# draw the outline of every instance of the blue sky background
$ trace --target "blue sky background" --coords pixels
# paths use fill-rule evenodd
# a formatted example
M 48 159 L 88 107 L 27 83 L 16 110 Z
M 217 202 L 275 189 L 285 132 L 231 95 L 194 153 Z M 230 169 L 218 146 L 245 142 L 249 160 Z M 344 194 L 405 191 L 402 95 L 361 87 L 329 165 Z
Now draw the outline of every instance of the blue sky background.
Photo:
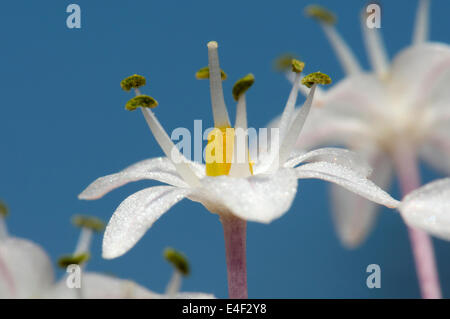
M 193 119 L 204 119 L 204 128 L 212 124 L 208 84 L 194 79 L 195 70 L 207 64 L 206 43 L 211 40 L 219 41 L 222 67 L 228 72 L 229 80 L 224 83 L 226 100 L 234 118 L 234 106 L 231 95 L 233 81 L 251 71 L 255 74 L 256 82 L 248 97 L 249 126 L 262 127 L 282 110 L 290 89 L 285 77 L 272 71 L 272 59 L 286 51 L 297 52 L 307 63 L 307 72 L 322 70 L 337 80 L 344 76 L 336 59 L 318 25 L 303 16 L 302 10 L 310 1 L 137 1 L 27 1 L 17 0 L 3 3 L 0 24 L 2 43 L 0 65 L 1 108 L 0 143 L 0 196 L 10 207 L 9 229 L 14 235 L 29 238 L 43 245 L 54 261 L 60 255 L 74 250 L 78 234 L 69 221 L 73 213 L 92 214 L 107 220 L 122 200 L 135 191 L 155 183 L 149 181 L 127 185 L 94 202 L 79 201 L 76 196 L 95 178 L 117 171 L 137 161 L 163 155 L 139 112 L 131 113 L 124 110 L 124 103 L 132 96 L 120 90 L 119 81 L 134 72 L 147 76 L 149 85 L 142 91 L 155 97 L 161 104 L 155 112 L 168 132 L 179 126 L 193 128 Z M 420 297 L 406 231 L 399 215 L 387 209 L 382 210 L 378 226 L 367 242 L 358 250 L 348 251 L 341 247 L 336 237 L 330 216 L 327 184 L 317 180 L 302 180 L 293 206 L 285 216 L 269 225 L 250 223 L 248 227 L 248 274 L 249 296 L 255 298 L 339 298 Z M 185 200 L 163 216 L 135 247 L 123 257 L 110 261 L 101 259 L 101 235 L 95 238 L 89 269 L 132 279 L 155 291 L 163 291 L 172 271 L 160 255 L 166 246 L 172 246 L 187 253 L 194 272 L 183 284 L 183 290 L 210 292 L 221 298 L 227 296 L 224 244 L 221 226 L 217 218 L 198 204 Z M 383 1 L 382 31 L 391 57 L 410 42 L 417 1 Z M 327 6 L 339 14 L 339 30 L 367 68 L 359 24 L 359 12 L 366 2 L 353 0 L 339 1 L 315 1 Z M 431 40 L 449 42 L 448 13 L 450 1 L 436 0 L 432 2 Z M 445 297 L 450 297 L 450 243 L 434 240 Z M 382 270 L 382 289 L 369 290 L 365 285 L 367 264 L 378 263 Z M 78 3 L 82 10 L 82 30 L 71 30 L 66 27 L 66 5 Z M 423 166 L 423 181 L 429 181 L 440 176 Z M 400 198 L 395 184 L 391 194 Z

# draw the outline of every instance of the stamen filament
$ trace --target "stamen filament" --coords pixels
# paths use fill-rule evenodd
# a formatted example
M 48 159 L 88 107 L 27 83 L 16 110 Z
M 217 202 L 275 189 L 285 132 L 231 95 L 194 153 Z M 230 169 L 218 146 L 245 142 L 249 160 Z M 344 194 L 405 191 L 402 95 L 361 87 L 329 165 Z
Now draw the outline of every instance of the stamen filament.
M 320 23 L 322 27 L 340 62 L 342 67 L 347 75 L 351 75 L 363 72 L 362 71 L 360 64 L 351 50 L 336 30 L 334 26 Z
M 318 84 L 316 83 L 312 85 L 312 86 L 306 100 L 293 121 L 288 130 L 286 134 L 285 138 L 282 138 L 282 143 L 280 147 L 279 156 L 279 165 L 281 166 L 288 158 L 295 145 L 304 125 L 305 122 L 311 108 L 315 90 Z
M 92 240 L 93 230 L 88 228 L 83 227 L 81 231 L 74 253 L 74 255 L 77 255 L 90 252 L 90 248 Z
M 247 122 L 246 101 L 245 94 L 239 95 L 238 101 L 235 124 L 234 145 L 234 151 L 235 161 L 232 163 L 229 175 L 237 177 L 247 177 L 252 175 L 250 170 L 249 161 L 248 137 L 247 134 L 248 126 Z M 244 139 L 244 161 L 240 161 L 240 156 L 239 148 L 241 147 L 241 143 L 239 143 L 239 138 L 237 138 L 243 134 L 245 134 Z
M 218 50 L 218 45 L 216 41 L 212 41 L 207 44 L 208 50 L 209 71 L 210 73 L 209 79 L 210 83 L 210 91 L 214 122 L 215 127 L 218 128 L 229 127 L 230 123 L 229 118 L 224 99 L 223 93 L 221 71 L 219 63 Z
M 387 55 L 383 41 L 381 35 L 376 28 L 371 29 L 367 27 L 366 22 L 366 14 L 363 14 L 361 23 L 363 32 L 363 36 L 367 52 L 372 68 L 376 73 L 381 78 L 385 76 L 388 72 L 389 64 Z
M 180 290 L 182 282 L 182 275 L 178 270 L 174 270 L 173 274 L 166 288 L 166 297 L 169 299 L 174 299 L 176 295 Z
M 5 240 L 9 237 L 8 231 L 5 220 L 4 216 L 0 215 L 0 241 Z
M 286 104 L 280 120 L 280 122 L 278 126 L 280 130 L 280 138 L 283 139 L 285 134 L 287 131 L 295 109 L 295 105 L 297 100 L 299 88 L 300 86 L 301 74 L 299 73 L 295 73 L 295 78 L 293 82 L 293 85 Z
M 430 0 L 420 0 L 417 10 L 414 30 L 413 37 L 413 44 L 417 45 L 427 41 L 429 32 L 429 20 Z
M 196 187 L 201 185 L 199 180 L 195 173 L 191 170 L 186 162 L 184 162 L 185 158 L 179 151 L 170 138 L 152 111 L 148 108 L 140 108 L 148 125 L 153 135 L 163 151 L 167 157 L 171 160 L 180 176 L 191 186 Z M 137 87 L 135 90 L 136 96 L 142 95 L 140 91 Z M 173 159 L 173 154 L 177 158 Z

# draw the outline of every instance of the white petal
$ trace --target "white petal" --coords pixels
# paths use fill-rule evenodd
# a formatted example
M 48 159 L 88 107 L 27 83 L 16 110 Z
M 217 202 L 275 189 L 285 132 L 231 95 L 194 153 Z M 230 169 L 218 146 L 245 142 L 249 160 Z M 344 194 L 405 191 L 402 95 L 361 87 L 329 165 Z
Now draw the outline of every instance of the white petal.
M 378 206 L 374 203 L 336 184 L 331 184 L 332 204 L 332 212 L 335 223 L 337 234 L 344 246 L 348 248 L 355 248 L 363 242 L 373 227 L 376 220 Z M 388 157 L 381 153 L 374 156 L 372 156 L 371 165 L 374 169 L 371 176 L 374 183 L 383 189 L 388 189 L 392 178 L 392 165 Z
M 297 181 L 295 173 L 292 169 L 281 169 L 277 173 L 268 175 L 258 175 L 245 178 L 235 178 L 227 176 L 210 177 L 206 177 L 202 180 L 203 186 L 188 197 L 193 200 L 201 202 L 208 210 L 214 213 L 230 213 L 249 221 L 268 223 L 284 214 L 290 207 L 297 191 Z
M 438 92 L 448 101 L 449 97 L 448 90 L 449 76 L 445 76 L 445 81 L 441 79 L 450 70 L 450 48 L 447 44 L 433 43 L 422 44 L 404 50 L 396 56 L 391 67 L 391 78 L 390 82 L 392 92 L 407 99 L 407 103 L 414 105 L 421 105 L 429 97 L 440 100 L 440 97 L 434 97 L 431 91 L 436 91 L 435 86 L 439 86 Z
M 169 159 L 165 157 L 160 157 L 144 160 L 136 163 L 117 173 L 98 178 L 92 183 L 79 195 L 79 199 L 91 200 L 100 198 L 109 192 L 128 183 L 146 179 L 155 180 L 172 185 L 182 187 L 187 187 L 187 184 L 178 174 L 175 167 Z
M 416 227 L 426 231 L 431 234 L 446 240 L 450 240 L 450 178 L 446 178 L 428 184 L 412 192 L 405 197 L 400 205 L 399 209 L 406 223 L 414 227 Z
M 10 237 L 0 243 L 0 298 L 30 298 L 39 296 L 42 292 L 50 287 L 54 279 L 54 275 L 52 265 L 48 256 L 41 247 L 28 240 Z
M 190 189 L 171 187 L 173 186 L 157 186 L 144 189 L 130 196 L 121 203 L 113 215 L 106 228 L 103 241 L 103 258 L 110 259 L 121 256 L 134 246 L 159 217 L 175 204 L 181 200 L 190 193 Z
M 148 290 L 132 281 L 105 275 L 99 273 L 85 272 L 81 276 L 81 289 L 72 289 L 67 287 L 66 278 L 64 278 L 56 284 L 43 296 L 44 298 L 59 299 L 75 299 L 79 298 L 88 299 L 112 299 L 135 298 L 139 299 L 143 298 L 152 299 L 157 299 L 161 298 L 161 295 Z
M 316 178 L 335 183 L 355 193 L 379 204 L 381 204 L 391 208 L 396 208 L 400 203 L 372 182 L 356 172 L 340 165 L 324 162 L 318 162 L 298 166 L 300 167 L 295 168 L 298 178 Z
M 303 154 L 298 152 L 293 154 L 286 163 L 284 167 L 293 167 L 303 162 L 307 162 L 311 163 L 316 162 L 325 162 L 337 164 L 353 170 L 359 174 L 366 177 L 370 175 L 372 171 L 372 169 L 366 160 L 360 155 L 355 152 L 346 149 L 338 148 L 321 148 Z
M 438 170 L 445 172 L 446 174 L 450 174 L 450 126 L 447 132 L 440 132 L 438 131 L 431 135 L 423 145 L 420 151 L 420 155 L 422 156 L 425 161 Z

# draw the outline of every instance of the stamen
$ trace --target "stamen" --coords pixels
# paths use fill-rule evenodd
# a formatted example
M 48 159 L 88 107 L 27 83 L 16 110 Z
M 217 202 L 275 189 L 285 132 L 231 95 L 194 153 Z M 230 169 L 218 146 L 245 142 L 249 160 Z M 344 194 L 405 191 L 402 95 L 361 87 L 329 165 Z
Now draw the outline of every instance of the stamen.
M 331 84 L 331 79 L 328 75 L 318 72 L 307 75 L 303 79 L 301 83 L 311 88 L 307 98 L 305 102 L 301 108 L 290 126 L 288 131 L 284 139 L 282 139 L 282 143 L 280 147 L 279 158 L 279 165 L 283 165 L 283 164 L 288 158 L 291 152 L 294 147 L 301 132 L 312 105 L 315 90 L 318 84 Z
M 332 82 L 331 78 L 327 75 L 323 73 L 319 72 L 309 74 L 302 79 L 301 83 L 309 88 L 311 88 L 314 84 L 318 84 L 327 85 L 332 83 Z
M 420 0 L 417 10 L 414 30 L 413 39 L 413 44 L 417 45 L 427 41 L 429 32 L 429 21 L 430 1 L 428 0 Z
M 63 256 L 58 259 L 58 266 L 64 269 L 73 264 L 80 265 L 80 266 L 85 263 L 90 259 L 90 254 L 88 253 L 81 253 L 83 254 L 73 255 L 67 255 Z
M 129 80 L 132 76 L 122 81 L 128 84 L 124 84 L 126 88 L 134 88 L 136 95 L 136 97 L 130 100 L 127 104 L 126 108 L 129 110 L 133 110 L 140 107 L 148 125 L 158 143 L 167 157 L 171 160 L 180 176 L 189 184 L 194 187 L 200 186 L 200 182 L 198 178 L 185 161 L 184 156 L 179 151 L 163 128 L 150 108 L 156 107 L 159 104 L 152 98 L 145 95 L 141 95 L 139 87 L 128 85 L 131 82 L 135 84 L 136 82 Z
M 300 61 L 296 59 L 292 59 L 291 63 L 292 71 L 292 72 L 297 73 L 301 73 L 303 70 L 305 66 L 305 63 Z
M 295 73 L 295 77 L 293 85 L 283 112 L 278 126 L 281 132 L 279 132 L 281 140 L 285 137 L 284 136 L 288 129 L 290 122 L 292 118 L 292 115 L 295 109 L 295 105 L 297 100 L 300 83 L 301 78 L 300 73 Z M 290 64 L 293 66 L 293 59 Z M 304 67 L 304 62 L 303 65 Z
M 146 78 L 140 75 L 135 74 L 135 75 L 130 76 L 121 81 L 120 86 L 121 84 L 122 89 L 128 92 L 133 88 L 136 89 L 146 84 Z
M 185 255 L 178 251 L 172 248 L 166 248 L 163 254 L 165 259 L 173 266 L 175 270 L 179 272 L 184 276 L 188 276 L 190 272 L 190 267 L 187 259 Z
M 298 59 L 297 55 L 290 53 L 284 53 L 275 59 L 273 63 L 273 67 L 276 71 L 283 72 L 290 71 L 290 70 L 292 66 L 292 60 L 294 59 Z
M 7 239 L 9 237 L 8 232 L 7 226 L 6 225 L 5 218 L 9 213 L 8 207 L 7 207 L 5 203 L 0 200 L 0 241 L 3 240 Z
M 322 23 L 332 25 L 336 24 L 337 18 L 335 14 L 329 10 L 321 6 L 317 5 L 310 5 L 305 8 L 305 13 L 307 16 L 315 19 Z
M 0 218 L 3 217 L 5 217 L 9 215 L 9 210 L 7 206 L 4 202 L 0 200 Z
M 149 96 L 145 95 L 139 95 L 129 100 L 126 104 L 125 108 L 130 111 L 134 111 L 135 110 L 139 107 L 148 108 L 154 108 L 158 106 L 158 102 L 153 98 Z
M 319 6 L 314 5 L 306 7 L 305 12 L 307 16 L 315 19 L 319 22 L 322 27 L 338 58 L 345 72 L 349 75 L 354 74 L 361 73 L 361 68 L 355 56 L 345 42 L 341 37 L 334 27 L 334 25 L 336 22 L 336 18 L 334 14 L 330 11 L 324 8 Z
M 233 97 L 238 101 L 235 124 L 234 151 L 235 161 L 232 163 L 229 175 L 236 177 L 246 177 L 253 174 L 252 166 L 249 162 L 249 155 L 247 129 L 248 129 L 245 92 L 254 84 L 254 78 L 253 74 L 249 74 L 237 81 L 233 87 Z M 244 159 L 241 161 L 241 152 L 238 151 L 243 151 Z M 243 137 L 243 145 L 241 145 L 239 137 Z
M 232 92 L 235 101 L 238 101 L 240 96 L 244 94 L 254 83 L 254 79 L 255 81 L 254 75 L 250 73 L 236 82 L 233 87 Z
M 216 41 L 212 41 L 207 44 L 208 50 L 209 70 L 210 90 L 214 121 L 215 128 L 220 128 L 229 127 L 230 123 L 229 118 L 224 99 L 223 92 L 221 74 L 221 70 L 219 64 L 218 49 L 218 45 Z
M 367 13 L 364 11 L 362 15 L 361 25 L 362 27 L 366 49 L 372 67 L 379 77 L 383 78 L 387 73 L 389 64 L 387 55 L 383 41 L 380 33 L 377 28 L 368 29 L 366 22 L 367 17 Z
M 82 228 L 86 228 L 99 233 L 103 231 L 105 227 L 105 225 L 103 221 L 98 218 L 93 216 L 81 215 L 75 215 L 72 219 L 72 223 L 76 226 Z
M 93 229 L 83 228 L 81 231 L 74 253 L 74 255 L 76 255 L 84 253 L 89 253 L 92 241 Z
M 210 78 L 209 67 L 207 66 L 198 70 L 195 75 L 197 79 L 201 80 Z M 221 68 L 221 77 L 222 81 L 223 81 L 227 79 L 227 75 Z

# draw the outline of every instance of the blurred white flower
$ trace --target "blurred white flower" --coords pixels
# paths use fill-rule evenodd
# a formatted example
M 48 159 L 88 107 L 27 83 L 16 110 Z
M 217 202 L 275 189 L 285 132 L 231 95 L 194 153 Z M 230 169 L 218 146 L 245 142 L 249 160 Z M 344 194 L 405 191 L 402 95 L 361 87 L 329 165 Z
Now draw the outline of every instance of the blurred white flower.
M 377 29 L 368 29 L 363 16 L 362 27 L 370 61 L 374 71 L 364 72 L 354 56 L 332 25 L 318 18 L 347 74 L 346 78 L 340 81 L 327 91 L 321 91 L 301 136 L 297 141 L 296 148 L 302 150 L 314 148 L 321 145 L 342 145 L 356 151 L 367 160 L 373 169 L 372 180 L 383 189 L 389 189 L 394 173 L 394 161 L 401 161 L 410 153 L 415 153 L 431 165 L 449 174 L 450 170 L 450 96 L 448 88 L 450 81 L 450 49 L 448 45 L 440 43 L 424 43 L 427 34 L 429 1 L 420 1 L 418 12 L 413 45 L 402 51 L 389 63 Z M 332 185 L 333 210 L 339 237 L 346 246 L 355 247 L 365 239 L 375 220 L 376 214 L 376 205 L 343 189 Z

